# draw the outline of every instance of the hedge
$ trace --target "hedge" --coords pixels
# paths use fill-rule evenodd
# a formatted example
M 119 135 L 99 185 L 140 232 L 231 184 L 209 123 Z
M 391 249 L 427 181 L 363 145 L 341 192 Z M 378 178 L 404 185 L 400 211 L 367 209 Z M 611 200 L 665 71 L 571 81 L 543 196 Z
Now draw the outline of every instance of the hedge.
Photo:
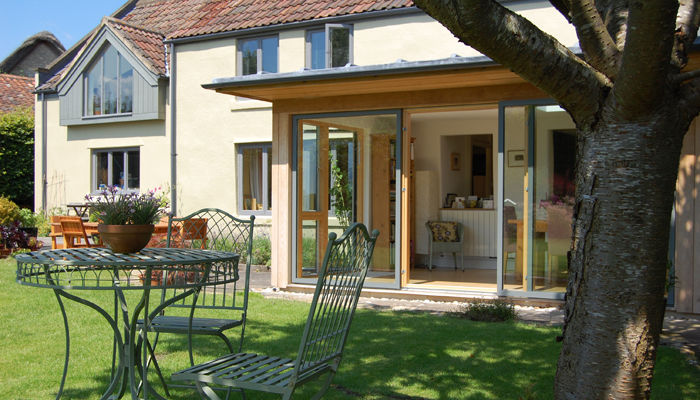
M 33 208 L 34 186 L 34 120 L 31 108 L 18 109 L 13 112 L 0 114 L 0 194 L 9 198 L 22 207 Z

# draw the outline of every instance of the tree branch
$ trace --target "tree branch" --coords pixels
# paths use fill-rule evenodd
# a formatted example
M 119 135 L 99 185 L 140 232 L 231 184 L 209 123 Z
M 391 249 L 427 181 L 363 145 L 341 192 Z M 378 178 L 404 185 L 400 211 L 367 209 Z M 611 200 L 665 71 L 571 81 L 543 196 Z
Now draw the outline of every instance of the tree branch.
M 618 113 L 623 118 L 630 119 L 647 114 L 656 107 L 657 103 L 662 96 L 669 72 L 672 47 L 674 43 L 674 35 L 677 7 L 667 0 L 630 0 L 628 25 L 625 48 L 623 54 L 619 77 L 613 89 L 613 96 Z
M 676 32 L 673 53 L 673 65 L 680 69 L 684 68 L 688 60 L 688 50 L 695 40 L 697 36 L 698 27 L 700 23 L 700 11 L 696 0 L 681 0 L 679 3 L 679 8 L 676 20 Z
M 618 72 L 621 55 L 614 40 L 611 36 L 597 8 L 594 0 L 575 0 L 571 2 L 571 14 L 573 23 L 576 29 L 580 44 L 588 63 L 611 79 L 614 80 Z
M 700 77 L 700 70 L 692 70 L 694 71 L 690 71 L 676 75 L 673 79 L 675 83 L 679 84 L 686 81 Z
M 550 4 L 552 4 L 566 19 L 570 24 L 572 22 L 570 9 L 570 5 L 568 0 L 550 0 Z
M 595 2 L 599 14 L 603 20 L 608 32 L 615 43 L 620 52 L 624 48 L 626 33 L 628 13 L 628 0 L 596 0 Z
M 600 99 L 610 85 L 609 79 L 596 71 L 552 37 L 543 32 L 526 19 L 507 9 L 493 0 L 414 0 L 415 4 L 444 25 L 460 40 L 513 71 L 550 95 L 572 114 L 573 119 L 580 123 L 593 117 L 598 111 Z

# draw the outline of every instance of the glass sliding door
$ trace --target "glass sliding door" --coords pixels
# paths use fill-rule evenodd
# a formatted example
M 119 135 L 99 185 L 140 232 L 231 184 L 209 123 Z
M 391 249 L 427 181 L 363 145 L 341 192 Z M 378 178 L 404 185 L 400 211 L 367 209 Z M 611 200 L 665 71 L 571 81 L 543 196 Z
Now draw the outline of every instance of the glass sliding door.
M 555 104 L 522 104 L 502 105 L 500 122 L 502 139 L 502 202 L 500 209 L 502 220 L 502 261 L 500 265 L 502 285 L 500 291 L 534 292 L 531 297 L 558 298 L 565 292 L 568 275 L 568 253 L 571 240 L 571 230 L 575 192 L 574 175 L 576 148 L 576 132 L 574 123 L 566 112 Z
M 399 130 L 398 113 L 383 113 L 300 116 L 294 117 L 294 133 L 296 148 L 294 161 L 296 181 L 295 194 L 296 225 L 295 256 L 293 282 L 310 282 L 316 277 L 324 256 L 329 233 L 334 232 L 339 235 L 353 222 L 362 222 L 370 229 L 377 229 L 381 232 L 375 248 L 371 269 L 366 280 L 368 286 L 395 288 L 400 284 L 397 263 L 399 251 L 397 240 L 399 227 L 397 220 L 399 209 L 396 193 L 396 183 L 400 172 Z

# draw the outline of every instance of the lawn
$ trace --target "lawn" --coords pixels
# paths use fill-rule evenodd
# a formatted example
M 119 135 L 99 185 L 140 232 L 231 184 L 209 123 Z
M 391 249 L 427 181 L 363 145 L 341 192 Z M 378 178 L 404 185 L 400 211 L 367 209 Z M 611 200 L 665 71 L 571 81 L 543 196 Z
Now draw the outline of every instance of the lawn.
M 438 316 L 422 313 L 357 310 L 341 367 L 325 399 L 548 399 L 552 397 L 552 386 L 560 345 L 554 340 L 560 329 L 517 323 L 478 323 L 451 316 Z M 64 360 L 65 340 L 62 318 L 52 290 L 21 286 L 15 282 L 15 264 L 13 259 L 0 260 L 0 319 L 4 327 L 0 333 L 0 399 L 53 399 L 57 390 Z M 68 301 L 66 306 L 71 326 L 71 361 L 63 399 L 98 399 L 106 387 L 110 371 L 111 347 L 110 331 L 103 319 L 90 309 Z M 249 308 L 249 319 L 244 350 L 293 357 L 296 353 L 308 307 L 307 303 L 266 299 L 253 293 Z M 700 399 L 700 370 L 690 365 L 679 352 L 670 348 L 660 347 L 652 395 L 652 399 Z M 166 375 L 187 366 L 186 336 L 163 335 L 156 352 Z M 196 339 L 197 359 L 203 361 L 221 353 L 225 347 L 218 339 Z M 113 299 L 110 292 L 85 292 L 80 292 L 110 310 Z M 173 390 L 173 399 L 189 399 L 197 397 L 191 390 Z M 300 399 L 310 399 L 314 384 L 297 393 Z M 250 399 L 273 399 L 279 397 L 248 395 Z M 130 306 L 138 293 L 130 293 Z

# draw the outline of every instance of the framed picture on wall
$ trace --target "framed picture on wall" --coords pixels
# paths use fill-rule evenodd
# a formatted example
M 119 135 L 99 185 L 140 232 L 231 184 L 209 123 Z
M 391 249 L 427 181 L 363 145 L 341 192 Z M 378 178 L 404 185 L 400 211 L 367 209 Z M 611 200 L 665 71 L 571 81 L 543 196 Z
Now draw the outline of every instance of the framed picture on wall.
M 525 165 L 525 161 L 524 150 L 510 150 L 507 152 L 508 156 L 508 167 L 522 167 Z
M 460 153 L 456 153 L 452 152 L 450 156 L 450 164 L 451 170 L 455 171 L 459 171 L 461 169 L 460 160 Z

